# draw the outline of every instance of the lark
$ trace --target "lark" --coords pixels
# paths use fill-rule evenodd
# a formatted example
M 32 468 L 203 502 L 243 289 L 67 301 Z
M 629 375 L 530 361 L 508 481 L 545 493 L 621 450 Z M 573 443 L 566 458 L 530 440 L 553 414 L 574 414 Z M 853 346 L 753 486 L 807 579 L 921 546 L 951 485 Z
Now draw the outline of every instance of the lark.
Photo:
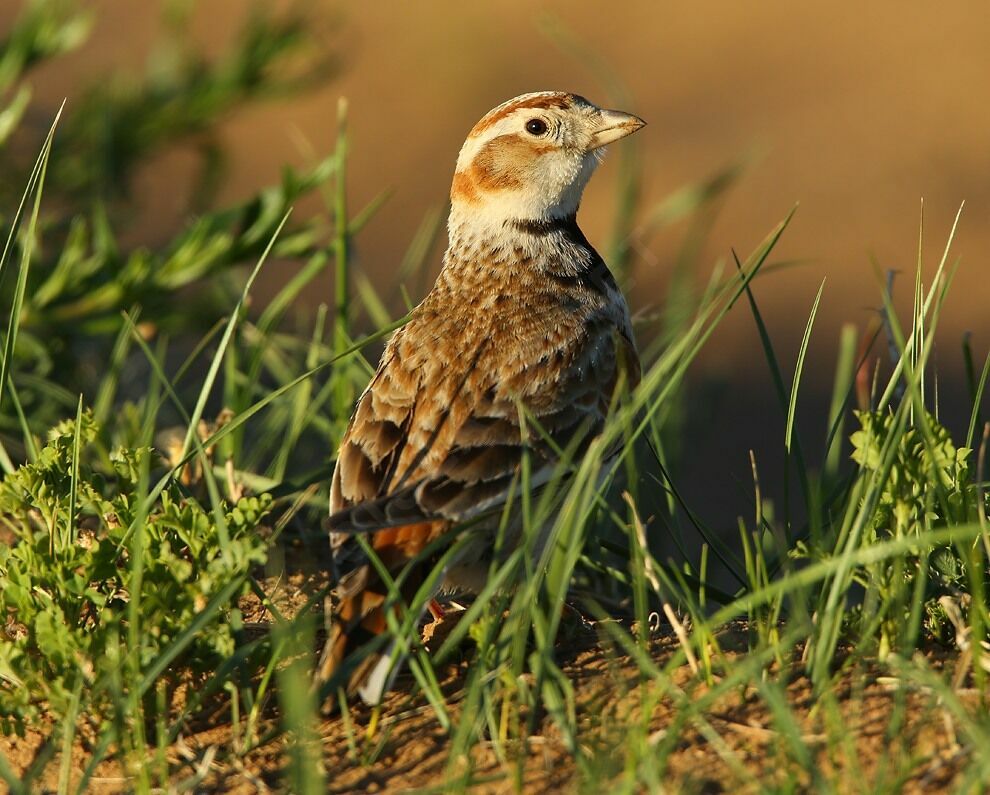
M 401 593 L 408 601 L 423 581 L 431 560 L 420 560 L 425 549 L 463 523 L 473 538 L 444 571 L 443 588 L 478 592 L 490 567 L 501 508 L 519 483 L 525 443 L 531 466 L 530 487 L 548 482 L 560 450 L 581 450 L 601 431 L 618 384 L 635 385 L 640 373 L 628 306 L 607 266 L 577 225 L 576 215 L 584 190 L 607 145 L 645 126 L 632 114 L 600 108 L 580 96 L 563 92 L 538 92 L 516 97 L 490 111 L 474 126 L 459 153 L 450 194 L 449 243 L 436 284 L 388 343 L 372 380 L 360 398 L 341 443 L 331 486 L 331 540 L 337 579 L 331 624 L 318 679 L 336 679 L 371 705 L 379 702 L 397 668 L 395 650 L 382 636 L 387 631 L 388 589 L 354 537 L 362 534 L 392 577 L 403 571 Z M 348 654 L 366 643 L 369 649 L 348 667 Z M 534 419 L 541 433 L 524 433 L 524 416 Z

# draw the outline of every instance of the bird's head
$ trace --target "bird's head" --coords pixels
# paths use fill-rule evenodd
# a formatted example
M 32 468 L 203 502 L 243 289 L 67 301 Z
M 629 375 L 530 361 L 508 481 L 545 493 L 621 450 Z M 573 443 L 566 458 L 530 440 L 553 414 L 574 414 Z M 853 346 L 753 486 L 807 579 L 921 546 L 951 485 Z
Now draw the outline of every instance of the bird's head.
M 452 216 L 469 216 L 477 222 L 500 223 L 511 220 L 542 221 L 570 216 L 576 212 L 584 188 L 601 158 L 604 146 L 640 129 L 646 123 L 636 116 L 623 112 L 599 108 L 582 97 L 564 92 L 541 92 L 522 95 L 506 102 L 486 114 L 473 128 L 460 151 L 451 190 Z

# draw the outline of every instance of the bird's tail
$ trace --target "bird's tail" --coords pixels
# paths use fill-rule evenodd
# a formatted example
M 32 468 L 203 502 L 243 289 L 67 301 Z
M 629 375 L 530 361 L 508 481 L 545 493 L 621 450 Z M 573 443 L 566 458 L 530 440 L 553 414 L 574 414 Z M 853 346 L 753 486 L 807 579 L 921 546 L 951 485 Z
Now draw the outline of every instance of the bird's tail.
M 317 682 L 320 687 L 328 686 L 331 690 L 328 706 L 332 708 L 335 693 L 342 687 L 348 697 L 356 695 L 369 705 L 378 704 L 402 665 L 396 642 L 387 640 L 387 595 L 367 582 L 369 572 L 359 570 L 357 579 L 366 581 L 356 592 L 353 583 L 342 583 L 343 595 L 335 606 L 327 600 L 326 610 L 330 623 L 317 674 Z M 363 648 L 366 653 L 351 661 L 352 653 Z
M 402 604 L 411 605 L 433 564 L 433 560 L 419 560 L 420 553 L 447 529 L 444 523 L 425 523 L 381 530 L 372 537 L 371 543 L 378 560 L 395 576 L 399 599 L 389 599 L 389 589 L 368 560 L 365 548 L 352 536 L 331 534 L 331 546 L 334 564 L 334 592 L 326 601 L 327 638 L 317 673 L 317 683 L 321 691 L 332 697 L 325 703 L 328 710 L 333 708 L 333 697 L 342 687 L 347 697 L 358 695 L 367 704 L 376 705 L 391 685 L 406 656 L 405 645 L 388 637 L 389 612 L 401 611 Z M 336 567 L 346 565 L 350 569 L 341 576 Z

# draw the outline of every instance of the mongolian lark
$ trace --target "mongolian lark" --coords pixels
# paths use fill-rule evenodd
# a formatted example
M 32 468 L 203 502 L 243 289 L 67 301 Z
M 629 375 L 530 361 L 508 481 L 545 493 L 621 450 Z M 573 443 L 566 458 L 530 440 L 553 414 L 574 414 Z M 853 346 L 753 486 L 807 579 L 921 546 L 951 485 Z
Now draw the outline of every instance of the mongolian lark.
M 378 703 L 397 665 L 382 644 L 348 670 L 344 660 L 352 649 L 386 632 L 387 590 L 353 536 L 364 533 L 386 568 L 395 576 L 455 525 L 481 516 L 466 531 L 473 539 L 445 571 L 443 588 L 477 591 L 488 571 L 501 508 L 518 479 L 523 452 L 521 408 L 539 424 L 543 437 L 530 431 L 531 486 L 546 482 L 557 460 L 554 449 L 580 450 L 601 430 L 617 384 L 638 382 L 639 370 L 628 307 L 604 261 L 590 245 L 575 221 L 581 195 L 606 145 L 642 128 L 644 121 L 630 114 L 599 108 L 578 95 L 558 92 L 524 94 L 493 109 L 474 126 L 460 151 L 451 190 L 449 244 L 437 282 L 406 325 L 392 336 L 344 434 L 333 477 L 330 510 L 331 541 L 338 575 L 330 629 L 319 672 L 320 681 L 334 679 L 369 703 Z M 408 600 L 429 570 L 428 562 L 416 562 L 403 581 L 403 596 Z

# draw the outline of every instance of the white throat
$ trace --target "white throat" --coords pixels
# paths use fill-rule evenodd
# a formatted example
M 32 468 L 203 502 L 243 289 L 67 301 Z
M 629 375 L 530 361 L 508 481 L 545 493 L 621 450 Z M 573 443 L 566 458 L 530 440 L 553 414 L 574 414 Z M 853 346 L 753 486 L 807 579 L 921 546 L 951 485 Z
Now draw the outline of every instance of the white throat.
M 599 157 L 592 155 L 585 158 L 577 174 L 571 174 L 562 189 L 554 189 L 552 180 L 544 184 L 531 184 L 518 189 L 488 190 L 475 195 L 473 200 L 455 198 L 452 202 L 448 223 L 448 229 L 452 243 L 455 237 L 498 237 L 508 226 L 510 235 L 513 222 L 520 222 L 538 224 L 575 216 L 579 207 L 585 186 L 598 164 Z

